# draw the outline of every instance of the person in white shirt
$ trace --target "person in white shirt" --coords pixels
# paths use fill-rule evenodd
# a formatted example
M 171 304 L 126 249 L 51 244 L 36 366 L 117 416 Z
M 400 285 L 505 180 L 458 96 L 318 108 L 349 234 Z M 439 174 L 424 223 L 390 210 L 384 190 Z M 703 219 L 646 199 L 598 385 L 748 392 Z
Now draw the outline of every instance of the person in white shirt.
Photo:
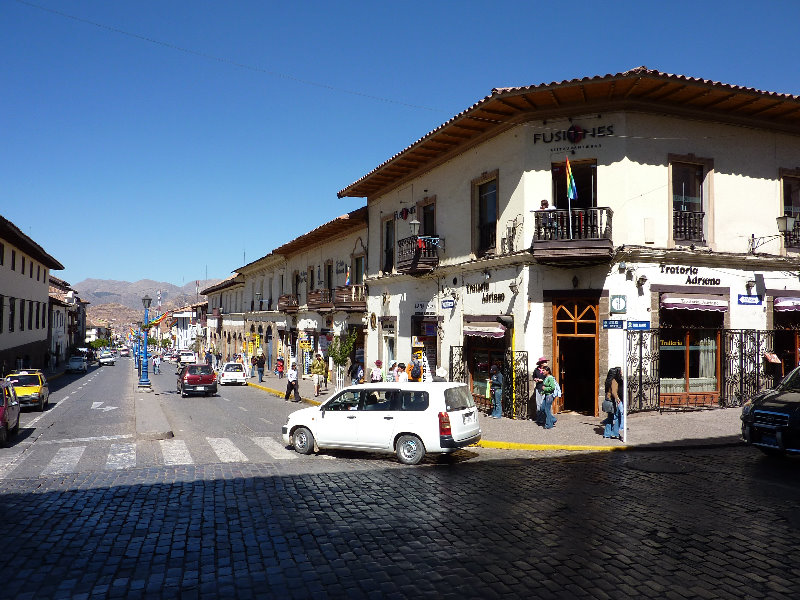
M 293 392 L 294 396 L 293 402 L 300 402 L 298 379 L 297 363 L 292 363 L 290 369 L 287 374 L 287 387 L 285 395 L 285 400 L 289 400 L 291 392 Z
M 398 368 L 397 382 L 408 382 L 408 375 L 406 371 L 406 365 L 403 363 L 399 363 Z

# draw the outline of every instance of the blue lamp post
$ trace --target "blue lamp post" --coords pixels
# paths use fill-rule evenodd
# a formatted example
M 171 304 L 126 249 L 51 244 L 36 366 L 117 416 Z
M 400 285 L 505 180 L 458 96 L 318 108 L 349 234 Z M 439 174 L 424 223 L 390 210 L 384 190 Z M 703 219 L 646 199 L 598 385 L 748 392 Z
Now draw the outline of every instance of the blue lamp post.
M 148 310 L 153 299 L 146 295 L 141 299 L 144 307 L 143 342 L 142 364 L 141 375 L 139 382 L 139 386 L 149 387 L 151 384 L 148 377 L 148 356 L 147 352 L 148 348 L 148 330 L 147 326 L 148 320 Z

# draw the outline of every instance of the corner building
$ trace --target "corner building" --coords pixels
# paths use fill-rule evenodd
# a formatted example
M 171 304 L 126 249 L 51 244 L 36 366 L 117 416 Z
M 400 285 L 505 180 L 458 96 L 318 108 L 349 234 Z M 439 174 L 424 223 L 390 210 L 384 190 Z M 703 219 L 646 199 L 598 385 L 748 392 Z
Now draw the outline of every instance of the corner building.
M 479 404 L 488 405 L 486 382 L 491 364 L 501 365 L 505 374 L 504 414 L 525 419 L 532 390 L 529 373 L 540 355 L 547 356 L 564 393 L 556 408 L 598 415 L 607 370 L 618 365 L 625 370 L 630 410 L 737 405 L 799 364 L 800 290 L 798 272 L 800 193 L 800 98 L 641 68 L 622 73 L 526 87 L 497 89 L 339 192 L 339 197 L 366 197 L 368 213 L 366 356 L 407 362 L 415 352 L 424 354 L 431 369 L 445 368 L 451 379 L 467 382 Z

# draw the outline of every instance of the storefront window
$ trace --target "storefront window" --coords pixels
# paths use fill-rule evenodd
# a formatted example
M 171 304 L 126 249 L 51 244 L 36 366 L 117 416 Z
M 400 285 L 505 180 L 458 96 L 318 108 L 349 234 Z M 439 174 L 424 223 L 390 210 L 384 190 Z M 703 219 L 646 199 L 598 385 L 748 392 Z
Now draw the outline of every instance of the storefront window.
M 661 394 L 680 393 L 714 392 L 719 390 L 717 369 L 718 339 L 718 331 L 711 329 L 662 329 L 660 339 L 660 351 L 659 360 Z

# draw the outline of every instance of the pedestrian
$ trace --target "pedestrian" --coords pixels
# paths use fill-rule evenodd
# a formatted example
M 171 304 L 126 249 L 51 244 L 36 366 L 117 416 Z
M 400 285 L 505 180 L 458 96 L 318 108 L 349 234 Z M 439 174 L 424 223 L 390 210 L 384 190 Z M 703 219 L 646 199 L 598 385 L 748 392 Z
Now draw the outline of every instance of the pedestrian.
M 606 418 L 602 422 L 604 429 L 603 438 L 617 438 L 622 439 L 620 431 L 622 427 L 623 414 L 622 407 L 622 399 L 623 381 L 620 367 L 613 367 L 608 371 L 605 383 L 605 399 L 602 404 L 602 409 L 606 414 Z
M 491 414 L 491 418 L 498 419 L 502 418 L 502 402 L 503 376 L 496 364 L 490 367 L 490 381 L 493 404 L 493 409 Z
M 329 390 L 328 389 L 328 382 L 332 361 L 331 357 L 325 357 L 325 364 L 324 381 L 325 391 Z
M 212 356 L 211 352 L 207 350 L 205 354 L 205 360 L 206 364 L 211 365 L 212 363 Z
M 543 383 L 543 390 L 544 394 L 543 407 L 544 420 L 543 427 L 547 429 L 553 428 L 557 420 L 552 414 L 552 404 L 557 384 L 555 379 L 552 374 L 550 367 L 545 365 L 543 369 L 545 376 Z
M 258 359 L 256 355 L 253 355 L 250 360 L 251 364 L 250 377 L 254 377 L 256 373 L 256 371 Z
M 263 382 L 263 379 L 266 362 L 266 357 L 261 353 L 256 359 L 256 366 L 259 380 L 258 378 L 259 383 Z
M 411 361 L 408 366 L 409 381 L 417 382 L 421 381 L 422 375 L 422 366 L 420 362 L 417 354 L 413 354 Z
M 544 395 L 543 388 L 543 382 L 546 376 L 544 370 L 549 360 L 543 356 L 538 359 L 536 367 L 531 375 L 534 382 L 534 392 L 535 406 L 528 408 L 528 419 L 533 420 L 541 425 L 544 421 L 543 408 Z
M 387 381 L 393 382 L 397 381 L 397 376 L 398 372 L 397 365 L 397 361 L 392 361 L 387 372 Z
M 351 385 L 357 385 L 362 382 L 364 373 L 363 368 L 360 363 L 354 361 L 351 366 L 348 372 L 351 379 Z
M 161 359 L 160 355 L 156 355 L 153 360 L 153 370 L 154 374 L 160 374 L 160 369 Z
M 284 360 L 282 357 L 278 357 L 276 363 L 276 369 L 277 375 L 279 379 L 283 378 L 284 372 Z
M 326 369 L 326 365 L 320 353 L 317 353 L 311 365 L 311 370 L 314 388 L 315 397 L 319 397 L 321 385 L 325 374 Z
M 406 365 L 402 362 L 397 365 L 397 375 L 396 382 L 409 382 L 408 375 L 406 369 Z
M 287 374 L 287 387 L 285 395 L 285 400 L 289 400 L 290 395 L 293 391 L 294 397 L 293 402 L 300 402 L 298 375 L 296 363 L 292 363 L 290 369 Z
M 370 381 L 374 383 L 383 381 L 382 361 L 379 359 L 374 362 L 375 366 L 371 369 L 370 376 Z

